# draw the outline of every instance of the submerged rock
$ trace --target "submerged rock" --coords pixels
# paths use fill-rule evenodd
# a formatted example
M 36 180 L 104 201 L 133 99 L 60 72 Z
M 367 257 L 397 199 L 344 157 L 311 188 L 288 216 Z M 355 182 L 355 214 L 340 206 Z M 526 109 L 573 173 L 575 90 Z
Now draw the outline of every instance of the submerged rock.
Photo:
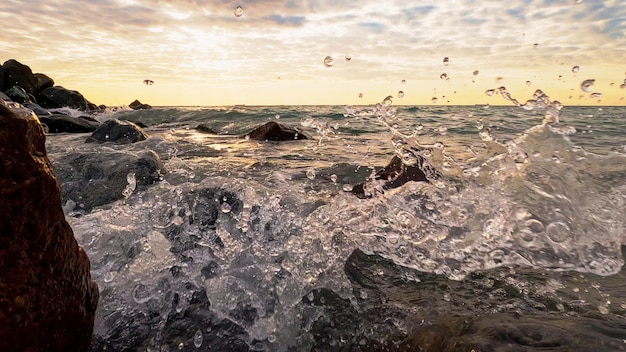
M 100 124 L 97 120 L 84 116 L 77 117 L 67 116 L 69 115 L 55 113 L 50 115 L 39 115 L 40 121 L 48 127 L 50 133 L 60 133 L 64 132 L 75 133 L 83 133 L 92 132 L 96 130 Z
M 134 110 L 151 109 L 152 109 L 152 107 L 151 105 L 142 103 L 138 100 L 135 100 L 129 104 L 129 107 Z
M 273 121 L 271 121 L 249 132 L 242 137 L 256 140 L 269 141 L 280 141 L 295 140 L 310 139 L 312 138 L 299 130 L 294 128 L 283 125 Z
M 141 153 L 119 152 L 101 152 L 77 153 L 66 155 L 60 160 L 53 160 L 54 165 L 63 191 L 63 203 L 70 201 L 76 205 L 76 209 L 67 209 L 72 210 L 89 211 L 94 207 L 110 203 L 129 196 L 136 190 L 142 190 L 159 181 L 161 176 L 165 171 L 163 164 L 157 154 L 152 151 L 146 151 Z
M 2 215 L 0 237 L 0 332 L 0 351 L 87 351 L 90 345 L 96 308 L 99 296 L 97 284 L 91 280 L 89 259 L 74 237 L 72 230 L 66 221 L 61 206 L 60 190 L 51 165 L 46 155 L 44 134 L 41 126 L 32 111 L 0 101 L 0 195 L 0 211 Z
M 105 122 L 96 129 L 91 136 L 86 139 L 85 143 L 97 143 L 112 142 L 116 144 L 126 144 L 133 143 L 147 139 L 147 135 L 143 130 L 143 129 L 136 124 L 132 122 L 113 119 Z

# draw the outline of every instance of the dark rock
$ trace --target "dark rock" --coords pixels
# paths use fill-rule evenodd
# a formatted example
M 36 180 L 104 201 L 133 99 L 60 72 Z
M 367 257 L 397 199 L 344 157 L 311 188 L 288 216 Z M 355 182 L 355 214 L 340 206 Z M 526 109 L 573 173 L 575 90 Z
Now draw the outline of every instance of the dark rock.
M 50 116 L 52 115 L 48 110 L 43 108 L 37 104 L 33 103 L 23 103 L 22 105 L 30 109 L 38 116 Z
M 53 87 L 55 83 L 53 79 L 46 75 L 41 73 L 34 73 L 34 75 L 38 81 L 38 85 L 37 94 L 43 90 L 47 88 Z
M 97 284 L 91 280 L 89 259 L 75 239 L 71 228 L 66 221 L 61 206 L 60 190 L 51 165 L 46 155 L 45 138 L 41 126 L 32 112 L 0 101 L 0 196 L 0 212 L 2 216 L 0 228 L 0 323 L 0 351 L 87 351 L 90 345 L 96 308 L 99 296 Z
M 293 140 L 310 139 L 312 138 L 297 129 L 286 126 L 273 121 L 271 121 L 263 125 L 244 135 L 243 137 L 256 140 L 271 141 L 282 141 Z
M 32 101 L 30 96 L 29 95 L 22 87 L 18 86 L 14 86 L 5 91 L 6 95 L 8 95 L 12 101 L 17 102 L 22 104 L 27 103 L 32 103 L 35 101 Z
M 5 90 L 4 81 L 4 70 L 2 66 L 0 66 L 0 92 L 1 92 Z
M 4 90 L 14 86 L 20 86 L 25 90 L 27 94 L 31 94 L 35 96 L 39 93 L 39 81 L 28 66 L 24 65 L 13 59 L 7 61 L 3 64 L 4 78 L 4 83 L 3 81 Z
M 152 109 L 152 106 L 148 104 L 144 104 L 137 100 L 135 100 L 129 104 L 129 107 L 134 110 L 147 109 Z
M 83 116 L 78 117 L 74 117 L 62 114 L 55 113 L 48 116 L 43 115 L 39 116 L 40 121 L 48 126 L 50 133 L 59 133 L 63 132 L 78 133 L 86 133 L 95 131 L 100 126 L 99 122 L 91 118 Z
M 211 127 L 204 124 L 199 124 L 195 129 L 200 132 L 212 134 L 217 134 L 217 132 L 212 128 Z
M 128 121 L 124 121 L 116 119 L 112 119 L 105 122 L 94 131 L 91 136 L 86 139 L 85 143 L 97 143 L 112 142 L 116 144 L 126 144 L 133 143 L 147 139 L 147 135 L 143 130 L 143 129 L 134 123 Z
M 440 173 L 427 163 L 422 156 L 416 155 L 417 164 L 409 166 L 403 163 L 401 159 L 397 156 L 393 157 L 389 164 L 375 174 L 374 181 L 383 180 L 382 189 L 385 190 L 396 188 L 410 181 L 425 182 L 430 182 L 426 176 L 426 172 L 433 177 L 441 177 Z M 371 198 L 375 190 L 368 190 L 368 181 L 355 186 L 351 192 L 360 198 Z
M 11 98 L 1 91 L 0 92 L 0 100 L 7 101 L 11 101 Z
M 94 105 L 85 99 L 83 95 L 76 91 L 67 89 L 61 86 L 54 86 L 42 90 L 39 95 L 39 102 L 42 107 L 49 108 L 57 108 L 68 107 L 85 111 L 92 110 Z
M 108 152 L 101 151 L 89 153 L 76 153 L 63 156 L 61 160 L 52 160 L 63 192 L 63 202 L 71 200 L 77 204 L 78 210 L 89 211 L 94 207 L 110 203 L 130 195 L 131 191 L 143 190 L 159 181 L 161 174 L 165 172 L 163 165 L 157 154 L 152 151 L 147 151 L 139 153 L 119 152 Z M 137 189 L 129 189 L 129 174 L 133 174 Z
M 98 108 L 101 110 L 105 110 L 107 108 L 106 105 L 102 104 L 97 106 L 99 107 Z

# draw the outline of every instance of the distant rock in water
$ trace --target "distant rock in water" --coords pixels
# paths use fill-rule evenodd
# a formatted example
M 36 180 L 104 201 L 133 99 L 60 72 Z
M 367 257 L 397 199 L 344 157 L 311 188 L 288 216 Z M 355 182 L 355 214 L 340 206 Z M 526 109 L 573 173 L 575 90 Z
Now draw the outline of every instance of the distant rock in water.
M 397 156 L 394 156 L 389 164 L 375 174 L 374 180 L 383 180 L 382 189 L 385 190 L 399 187 L 410 181 L 425 182 L 429 182 L 424 171 L 425 168 L 428 168 L 428 172 L 433 175 L 440 177 L 440 175 L 434 168 L 425 165 L 425 161 L 422 156 L 417 156 L 417 164 L 409 166 L 403 163 L 401 159 Z M 372 190 L 367 190 L 368 182 L 364 182 L 355 186 L 351 192 L 360 198 L 370 198 L 372 195 Z
M 91 136 L 86 139 L 85 143 L 97 143 L 112 142 L 116 144 L 126 144 L 133 143 L 147 139 L 148 135 L 143 130 L 143 129 L 136 124 L 128 121 L 124 121 L 116 119 L 112 119 L 105 122 L 96 129 Z
M 42 127 L 32 112 L 17 105 L 0 101 L 0 196 L 0 211 L 2 215 L 0 235 L 0 323 L 0 351 L 88 351 L 91 342 L 95 315 L 99 294 L 97 284 L 91 279 L 89 258 L 77 243 L 61 208 L 60 190 L 45 149 L 45 138 Z
M 216 131 L 212 128 L 211 127 L 204 124 L 199 124 L 195 129 L 200 132 L 211 134 L 217 134 L 217 131 Z
M 152 107 L 151 105 L 142 103 L 138 100 L 135 100 L 129 104 L 129 107 L 134 110 L 148 109 L 152 109 Z
M 281 141 L 296 140 L 311 139 L 311 137 L 296 129 L 271 121 L 242 136 L 255 140 L 272 141 Z
M 52 161 L 58 176 L 63 192 L 63 203 L 69 202 L 76 206 L 66 210 L 89 211 L 94 207 L 110 203 L 129 196 L 136 190 L 142 190 L 158 182 L 165 170 L 160 158 L 152 151 L 146 151 L 141 153 L 117 152 L 103 152 L 77 153 L 66 155 L 61 159 Z
M 57 108 L 68 107 L 84 111 L 93 110 L 98 110 L 98 107 L 94 104 L 86 100 L 82 94 L 74 90 L 70 90 L 60 86 L 54 86 L 42 90 L 39 96 L 39 103 L 42 107 L 49 108 Z
M 64 132 L 75 133 L 86 133 L 95 131 L 101 123 L 96 120 L 85 116 L 75 117 L 56 113 L 49 115 L 38 115 L 40 121 L 48 127 L 48 132 L 53 133 L 60 133 Z

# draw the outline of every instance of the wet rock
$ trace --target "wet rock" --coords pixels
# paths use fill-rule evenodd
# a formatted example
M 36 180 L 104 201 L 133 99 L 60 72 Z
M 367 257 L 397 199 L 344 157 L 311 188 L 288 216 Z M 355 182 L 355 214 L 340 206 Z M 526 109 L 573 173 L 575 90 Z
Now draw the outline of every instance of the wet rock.
M 294 128 L 283 125 L 273 121 L 271 121 L 249 132 L 242 137 L 256 140 L 269 141 L 283 141 L 294 140 L 311 139 L 311 137 L 299 130 Z
M 86 139 L 85 143 L 97 143 L 112 142 L 116 144 L 126 144 L 133 143 L 147 139 L 147 135 L 143 130 L 143 129 L 136 124 L 128 121 L 124 121 L 116 119 L 112 119 L 105 122 L 94 131 L 91 136 Z
M 24 104 L 25 103 L 32 103 L 34 102 L 29 95 L 22 87 L 18 86 L 14 86 L 5 91 L 6 95 L 8 95 L 12 101 Z
M 27 94 L 35 96 L 39 93 L 39 81 L 28 66 L 22 64 L 14 59 L 10 59 L 3 64 L 4 77 L 3 86 L 5 90 L 15 86 L 19 86 L 23 88 Z
M 46 155 L 44 136 L 41 125 L 31 111 L 9 103 L 0 102 L 0 194 L 0 211 L 2 215 L 0 237 L 0 328 L 0 351 L 87 351 L 90 345 L 98 296 L 98 286 L 91 280 L 89 258 L 78 245 L 61 209 L 60 190 L 51 165 Z
M 38 93 L 47 88 L 53 87 L 55 83 L 53 79 L 46 75 L 41 73 L 33 73 L 36 78 L 38 82 L 38 86 L 37 93 Z
M 77 91 L 67 89 L 61 86 L 54 86 L 42 90 L 39 95 L 39 103 L 41 106 L 49 109 L 56 108 L 68 107 L 80 110 L 87 111 L 97 109 L 95 105 L 86 100 L 82 94 Z
M 440 174 L 426 163 L 423 157 L 417 155 L 417 163 L 411 166 L 404 164 L 398 156 L 394 156 L 389 164 L 375 174 L 374 179 L 374 184 L 370 181 L 359 184 L 354 187 L 351 192 L 360 198 L 370 198 L 374 194 L 376 190 L 371 190 L 367 188 L 375 185 L 376 181 L 382 180 L 382 190 L 397 188 L 410 181 L 423 182 L 430 182 L 426 176 L 425 171 L 436 177 L 440 177 Z
M 66 203 L 70 200 L 76 204 L 75 211 L 89 211 L 94 207 L 110 203 L 128 196 L 133 192 L 143 190 L 159 181 L 161 176 L 165 171 L 163 164 L 157 154 L 152 151 L 147 151 L 139 153 L 123 152 L 110 152 L 100 151 L 88 153 L 75 153 L 64 156 L 58 160 L 52 160 L 63 192 L 63 202 Z
M 43 108 L 37 104 L 33 103 L 23 103 L 22 105 L 30 109 L 38 116 L 50 116 L 52 115 L 48 110 Z
M 135 100 L 129 104 L 129 107 L 134 110 L 151 109 L 152 109 L 152 107 L 151 105 L 142 103 L 138 100 Z
M 63 132 L 76 133 L 86 133 L 95 131 L 101 123 L 92 118 L 86 116 L 74 117 L 63 114 L 54 113 L 50 115 L 38 115 L 41 122 L 48 126 L 50 133 L 59 133 Z

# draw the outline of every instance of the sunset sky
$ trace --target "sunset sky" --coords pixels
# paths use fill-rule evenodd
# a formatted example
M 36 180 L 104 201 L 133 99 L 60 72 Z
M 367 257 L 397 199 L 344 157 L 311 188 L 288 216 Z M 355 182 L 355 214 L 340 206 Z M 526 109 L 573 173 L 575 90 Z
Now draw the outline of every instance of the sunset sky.
M 626 1 L 622 0 L 403 0 L 391 1 L 369 0 L 350 1 L 338 0 L 245 1 L 209 0 L 3 0 L 0 4 L 0 62 L 14 59 L 52 77 L 58 85 L 79 91 L 95 104 L 126 105 L 135 99 L 153 105 L 188 105 L 373 104 L 392 94 L 395 104 L 432 105 L 431 98 L 437 97 L 437 104 L 507 104 L 500 96 L 486 96 L 485 90 L 505 86 L 514 98 L 524 101 L 538 88 L 567 105 L 626 105 L 626 88 L 619 88 L 626 80 Z M 590 92 L 581 91 L 580 84 L 587 79 L 595 79 L 595 84 Z M 335 59 L 332 67 L 323 66 L 326 55 Z M 237 6 L 243 7 L 243 15 L 236 17 L 234 11 Z M 143 85 L 143 79 L 154 80 L 154 85 Z M 581 68 L 576 74 L 572 72 L 573 65 Z M 443 57 L 449 57 L 449 64 L 444 66 Z M 404 91 L 404 98 L 396 97 L 399 91 Z M 591 97 L 591 93 L 602 93 L 601 97 Z M 439 78 L 445 72 L 447 80 Z

